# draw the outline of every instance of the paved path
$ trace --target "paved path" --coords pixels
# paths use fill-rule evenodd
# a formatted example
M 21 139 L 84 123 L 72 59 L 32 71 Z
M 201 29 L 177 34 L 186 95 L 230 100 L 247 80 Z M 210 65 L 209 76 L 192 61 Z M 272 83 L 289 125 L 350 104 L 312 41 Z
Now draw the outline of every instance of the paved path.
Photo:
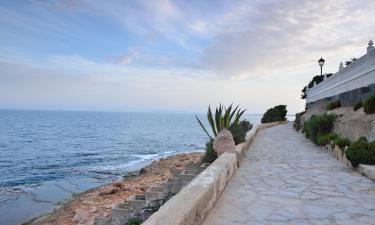
M 208 225 L 225 225 L 280 224 L 345 224 L 349 225 L 368 224 L 375 224 L 375 183 L 353 171 L 344 167 L 340 162 L 333 159 L 321 148 L 317 147 L 293 130 L 291 124 L 286 124 L 263 130 L 259 133 L 236 173 L 229 183 L 216 205 L 203 224 Z

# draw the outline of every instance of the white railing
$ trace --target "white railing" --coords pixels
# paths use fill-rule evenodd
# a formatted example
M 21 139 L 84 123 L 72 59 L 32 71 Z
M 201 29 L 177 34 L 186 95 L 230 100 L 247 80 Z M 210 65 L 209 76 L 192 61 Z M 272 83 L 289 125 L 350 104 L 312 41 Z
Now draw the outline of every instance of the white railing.
M 321 99 L 333 96 L 349 91 L 359 88 L 367 86 L 375 83 L 375 49 L 371 40 L 367 49 L 367 53 L 344 68 L 341 69 L 333 75 L 328 78 L 325 77 L 321 83 L 315 85 L 311 88 L 306 91 L 307 96 L 306 99 L 307 103 L 314 102 Z

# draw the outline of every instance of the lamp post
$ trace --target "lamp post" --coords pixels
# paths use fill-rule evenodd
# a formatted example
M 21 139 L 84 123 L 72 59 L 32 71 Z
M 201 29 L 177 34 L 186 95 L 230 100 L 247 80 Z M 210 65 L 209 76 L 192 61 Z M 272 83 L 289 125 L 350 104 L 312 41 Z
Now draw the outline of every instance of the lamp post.
M 321 57 L 318 61 L 319 65 L 321 69 L 321 76 L 322 74 L 322 68 L 325 62 L 325 60 Z

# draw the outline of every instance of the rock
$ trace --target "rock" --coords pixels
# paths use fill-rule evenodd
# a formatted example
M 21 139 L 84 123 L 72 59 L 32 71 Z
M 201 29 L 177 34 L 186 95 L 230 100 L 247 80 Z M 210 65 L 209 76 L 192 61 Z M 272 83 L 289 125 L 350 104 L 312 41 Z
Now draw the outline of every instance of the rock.
M 235 152 L 235 147 L 236 149 L 235 143 L 233 139 L 233 137 L 230 131 L 224 128 L 217 136 L 214 141 L 213 145 L 213 149 L 217 152 L 218 156 L 219 156 L 225 152 Z
M 78 209 L 78 211 L 77 209 L 74 215 L 73 220 L 73 221 L 78 222 L 80 222 L 89 217 L 89 212 L 88 212 L 85 210 Z

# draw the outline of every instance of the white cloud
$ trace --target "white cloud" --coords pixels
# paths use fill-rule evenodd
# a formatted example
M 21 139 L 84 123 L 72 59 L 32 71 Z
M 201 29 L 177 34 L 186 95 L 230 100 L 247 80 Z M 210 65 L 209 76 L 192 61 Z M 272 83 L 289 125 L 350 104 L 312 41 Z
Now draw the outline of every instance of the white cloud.
M 242 2 L 238 7 L 224 15 L 217 25 L 222 27 L 217 35 L 215 44 L 204 51 L 203 65 L 221 75 L 229 77 L 273 74 L 277 69 L 281 73 L 283 68 L 292 68 L 296 65 L 308 64 L 319 56 L 324 56 L 331 60 L 340 60 L 343 54 L 342 47 L 358 53 L 358 46 L 363 50 L 370 36 L 375 34 L 375 20 L 371 19 L 375 13 L 375 6 L 368 1 L 299 1 L 276 1 L 260 2 L 249 6 L 247 1 Z
M 46 6 L 44 1 L 38 3 L 45 7 L 56 7 L 74 13 L 83 11 L 92 14 L 107 17 L 128 31 L 132 38 L 140 39 L 136 46 L 128 46 L 128 51 L 107 56 L 107 62 L 86 58 L 79 54 L 56 54 L 33 60 L 22 54 L 17 54 L 11 49 L 7 50 L 14 58 L 6 58 L 7 53 L 0 52 L 0 59 L 6 60 L 9 65 L 1 64 L 0 69 L 3 73 L 0 77 L 3 98 L 0 103 L 12 99 L 16 102 L 22 102 L 21 94 L 32 102 L 53 102 L 53 98 L 60 99 L 67 106 L 71 101 L 73 109 L 84 101 L 89 109 L 96 105 L 113 109 L 172 107 L 176 109 L 205 109 L 206 105 L 221 102 L 238 102 L 255 112 L 262 112 L 272 104 L 288 104 L 292 112 L 300 111 L 303 107 L 304 102 L 298 99 L 300 90 L 313 75 L 319 71 L 316 61 L 322 55 L 327 61 L 324 71 L 335 72 L 340 61 L 363 55 L 368 40 L 375 37 L 375 5 L 369 0 L 350 1 L 346 0 L 325 1 L 321 0 L 258 1 L 174 1 L 170 0 L 150 1 L 78 1 L 64 1 L 51 2 Z M 38 20 L 32 22 L 40 32 L 77 29 L 67 27 L 60 19 L 56 19 L 57 27 L 52 29 L 50 23 Z M 178 45 L 185 50 L 175 50 L 158 48 L 160 42 Z M 11 16 L 20 19 L 17 26 L 27 26 L 26 17 L 3 10 Z M 20 77 L 11 82 L 10 76 Z M 5 99 L 5 95 L 14 97 Z

